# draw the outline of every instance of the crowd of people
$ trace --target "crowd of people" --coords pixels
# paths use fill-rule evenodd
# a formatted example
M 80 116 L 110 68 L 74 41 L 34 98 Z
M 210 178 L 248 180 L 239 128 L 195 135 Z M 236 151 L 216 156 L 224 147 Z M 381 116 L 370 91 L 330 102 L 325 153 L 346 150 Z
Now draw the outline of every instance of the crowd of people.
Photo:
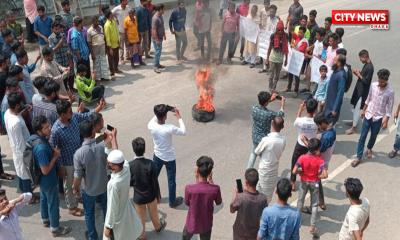
M 60 224 L 60 195 L 64 199 L 70 215 L 85 218 L 87 239 L 99 239 L 95 221 L 95 203 L 101 206 L 104 224 L 103 239 L 146 239 L 145 223 L 148 212 L 156 233 L 166 229 L 166 219 L 158 216 L 158 207 L 161 197 L 158 177 L 164 165 L 167 173 L 169 206 L 174 209 L 184 203 L 189 208 L 181 239 L 191 239 L 194 234 L 199 234 L 201 239 L 211 239 L 212 231 L 214 206 L 222 204 L 221 189 L 213 180 L 214 161 L 211 157 L 203 156 L 196 160 L 195 183 L 186 186 L 184 197 L 176 196 L 176 154 L 172 141 L 173 135 L 185 136 L 186 128 L 178 109 L 165 104 L 154 105 L 154 116 L 147 125 L 153 139 L 154 151 L 152 160 L 145 158 L 146 142 L 139 136 L 131 142 L 136 158 L 129 162 L 118 148 L 117 129 L 109 125 L 104 132 L 104 120 L 101 112 L 106 106 L 102 82 L 115 79 L 115 74 L 123 73 L 118 66 L 130 62 L 132 69 L 146 64 L 144 60 L 154 58 L 154 71 L 159 74 L 166 67 L 160 64 L 163 43 L 166 39 L 163 4 L 155 6 L 148 0 L 143 0 L 134 8 L 125 0 L 113 8 L 100 6 L 101 15 L 93 17 L 90 28 L 83 27 L 83 19 L 71 13 L 69 0 L 62 0 L 62 12 L 51 19 L 43 6 L 36 6 L 36 1 L 24 0 L 27 28 L 27 35 L 10 11 L 0 22 L 0 67 L 1 131 L 9 136 L 16 176 L 5 172 L 0 160 L 0 178 L 5 181 L 18 180 L 18 189 L 23 193 L 16 199 L 8 201 L 5 190 L 0 188 L 0 239 L 22 239 L 22 232 L 18 222 L 18 210 L 26 204 L 40 204 L 40 214 L 43 226 L 49 228 L 54 238 L 70 233 L 71 228 Z M 331 29 L 332 18 L 326 17 L 322 28 L 316 21 L 317 11 L 312 9 L 307 17 L 299 0 L 292 1 L 286 21 L 277 16 L 277 6 L 265 0 L 262 8 L 250 4 L 250 0 L 244 0 L 236 6 L 235 1 L 221 0 L 219 15 L 222 21 L 220 45 L 217 64 L 223 63 L 226 48 L 228 44 L 227 63 L 231 64 L 239 43 L 239 60 L 253 68 L 261 64 L 260 73 L 269 73 L 268 90 L 258 93 L 258 104 L 252 107 L 252 144 L 243 187 L 239 181 L 230 206 L 230 213 L 237 213 L 233 229 L 233 239 L 299 239 L 302 213 L 310 215 L 310 234 L 318 236 L 318 209 L 326 210 L 322 180 L 328 177 L 329 166 L 336 144 L 336 127 L 341 111 L 344 93 L 351 87 L 353 75 L 357 78 L 351 100 L 353 107 L 353 118 L 345 134 L 355 134 L 362 119 L 362 125 L 355 158 L 350 165 L 357 167 L 365 157 L 372 158 L 374 145 L 380 130 L 388 127 L 390 117 L 394 115 L 395 123 L 400 112 L 400 103 L 393 114 L 394 93 L 389 84 L 390 71 L 383 68 L 377 72 L 378 81 L 373 82 L 374 66 L 367 50 L 359 50 L 359 58 L 363 66 L 362 70 L 354 69 L 347 63 L 347 52 L 343 44 L 344 28 Z M 297 50 L 305 55 L 301 75 L 287 74 L 288 86 L 283 92 L 291 92 L 294 79 L 294 95 L 307 94 L 307 99 L 300 104 L 294 125 L 299 135 L 293 150 L 290 179 L 278 177 L 279 161 L 287 146 L 283 135 L 286 99 L 276 90 L 282 67 L 287 65 L 289 50 Z M 358 178 L 346 178 L 344 186 L 351 205 L 339 233 L 339 240 L 362 239 L 369 222 L 370 205 L 368 199 L 360 197 L 364 186 Z M 203 60 L 210 61 L 212 48 L 212 13 L 209 0 L 196 0 L 193 30 Z M 188 45 L 185 2 L 179 0 L 167 23 L 176 40 L 176 59 L 180 64 L 186 61 L 185 53 Z M 266 59 L 257 56 L 259 42 L 254 43 L 240 36 L 240 20 L 244 16 L 259 25 L 260 30 L 271 32 Z M 313 90 L 310 78 L 310 60 L 316 57 L 325 63 L 319 67 L 320 78 Z M 30 42 L 38 42 L 41 54 L 30 65 L 24 39 Z M 396 157 L 400 148 L 400 127 L 398 127 L 394 148 L 389 154 L 390 158 Z M 297 209 L 287 203 L 293 192 L 298 190 Z M 169 111 L 177 117 L 179 126 L 166 123 Z M 280 100 L 280 110 L 276 112 L 268 109 L 268 104 Z M 305 206 L 305 196 L 310 191 L 310 207 Z M 307 88 L 300 90 L 300 82 L 303 75 Z M 39 75 L 32 80 L 31 75 L 38 65 Z M 78 97 L 78 107 L 75 113 L 71 107 Z M 133 187 L 133 205 L 129 196 L 129 187 Z M 150 56 L 151 42 L 155 52 L 154 57 Z M 275 193 L 278 203 L 270 205 Z M 370 136 L 365 152 L 365 142 L 369 132 Z M 296 184 L 296 175 L 300 175 L 300 185 Z M 255 168 L 256 158 L 260 156 L 259 165 Z M 39 186 L 39 194 L 33 192 Z

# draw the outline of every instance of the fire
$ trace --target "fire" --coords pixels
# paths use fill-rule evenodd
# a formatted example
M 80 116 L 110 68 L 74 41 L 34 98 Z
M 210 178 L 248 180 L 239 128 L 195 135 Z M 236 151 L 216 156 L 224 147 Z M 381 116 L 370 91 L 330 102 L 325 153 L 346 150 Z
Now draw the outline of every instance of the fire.
M 214 112 L 215 110 L 213 103 L 213 99 L 215 91 L 213 87 L 213 85 L 210 79 L 211 70 L 209 66 L 200 69 L 196 71 L 196 84 L 199 91 L 199 99 L 196 105 L 196 109 L 201 110 L 208 112 Z

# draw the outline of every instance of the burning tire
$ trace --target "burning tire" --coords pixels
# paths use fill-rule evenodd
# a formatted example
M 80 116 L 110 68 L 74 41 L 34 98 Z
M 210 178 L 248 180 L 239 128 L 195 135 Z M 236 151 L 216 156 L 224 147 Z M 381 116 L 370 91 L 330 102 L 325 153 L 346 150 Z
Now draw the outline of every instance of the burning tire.
M 197 108 L 195 103 L 192 108 L 192 115 L 193 119 L 194 119 L 199 122 L 207 122 L 212 121 L 215 117 L 215 110 L 214 110 L 210 112 L 198 109 Z

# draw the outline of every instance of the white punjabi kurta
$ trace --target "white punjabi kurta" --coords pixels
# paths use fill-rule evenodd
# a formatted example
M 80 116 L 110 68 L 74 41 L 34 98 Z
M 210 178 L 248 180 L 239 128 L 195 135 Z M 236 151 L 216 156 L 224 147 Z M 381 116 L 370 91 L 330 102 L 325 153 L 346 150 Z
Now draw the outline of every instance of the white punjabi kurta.
M 286 140 L 284 136 L 279 133 L 275 132 L 270 132 L 267 136 L 263 138 L 255 150 L 256 155 L 261 155 L 261 159 L 259 165 L 258 171 L 259 175 L 259 181 L 257 185 L 257 190 L 260 192 L 265 194 L 269 203 L 271 202 L 273 194 L 278 178 L 279 160 L 285 148 Z
M 251 41 L 246 40 L 245 45 L 245 50 L 244 55 L 245 57 L 245 61 L 251 64 L 254 64 L 256 60 L 257 54 L 257 43 L 249 42 Z M 246 17 L 258 25 L 260 25 L 260 18 L 258 14 L 256 16 L 252 16 L 250 12 L 249 15 Z
M 107 211 L 104 226 L 113 229 L 114 238 L 115 240 L 136 239 L 140 236 L 142 231 L 143 227 L 134 207 L 132 203 L 129 198 L 130 179 L 130 175 L 129 164 L 125 160 L 123 170 L 117 173 L 112 173 L 111 178 L 107 186 Z M 110 239 L 105 236 L 103 236 L 103 239 Z
M 7 131 L 10 144 L 13 155 L 13 161 L 16 173 L 18 177 L 24 180 L 30 179 L 30 175 L 28 167 L 24 165 L 23 158 L 23 154 L 25 150 L 27 141 L 30 135 L 29 131 L 26 126 L 24 120 L 21 115 L 14 115 L 9 108 L 5 113 L 4 117 L 5 125 Z

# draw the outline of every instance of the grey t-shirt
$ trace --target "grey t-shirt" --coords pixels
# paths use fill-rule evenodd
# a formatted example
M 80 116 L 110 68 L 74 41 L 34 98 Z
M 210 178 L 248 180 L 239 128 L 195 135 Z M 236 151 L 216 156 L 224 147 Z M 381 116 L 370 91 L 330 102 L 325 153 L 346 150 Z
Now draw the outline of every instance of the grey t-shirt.
M 297 4 L 299 5 L 293 3 L 290 7 L 288 13 L 291 17 L 292 15 L 291 25 L 296 25 L 299 21 L 301 17 L 303 14 L 303 8 L 301 4 Z
M 95 138 L 90 140 L 85 140 L 80 148 L 75 152 L 73 162 L 74 160 L 74 178 L 83 178 L 82 185 L 83 191 L 90 196 L 96 196 L 106 192 L 108 179 L 107 172 L 107 156 L 105 147 L 104 142 L 96 143 Z
M 258 192 L 252 193 L 245 191 L 243 193 L 239 193 L 236 198 L 231 205 L 231 209 L 234 209 L 237 213 L 236 219 L 233 228 L 234 239 L 237 240 L 256 239 L 259 228 L 260 221 L 258 220 L 260 219 L 264 208 L 268 206 L 267 199 L 266 195 Z
M 157 12 L 153 17 L 152 20 L 152 29 L 156 29 L 155 30 L 157 34 L 158 40 L 162 41 L 164 37 L 165 33 L 164 22 L 163 16 L 158 16 Z

